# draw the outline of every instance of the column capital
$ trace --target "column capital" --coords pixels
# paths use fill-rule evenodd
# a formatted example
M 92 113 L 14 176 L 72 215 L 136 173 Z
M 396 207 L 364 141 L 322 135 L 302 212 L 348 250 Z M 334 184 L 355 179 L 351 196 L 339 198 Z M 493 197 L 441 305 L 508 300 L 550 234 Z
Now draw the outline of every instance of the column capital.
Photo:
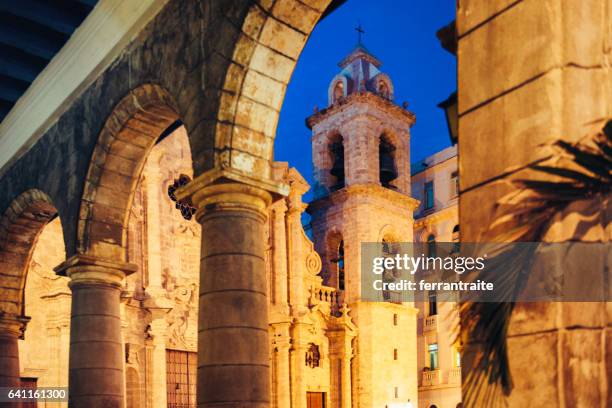
M 25 329 L 28 323 L 31 319 L 30 317 L 13 314 L 4 313 L 0 313 L 0 337 L 8 337 L 22 339 L 24 338 Z
M 77 284 L 104 284 L 119 287 L 121 287 L 123 279 L 127 276 L 137 271 L 138 266 L 133 264 L 108 260 L 103 259 L 85 254 L 78 254 L 71 257 L 61 264 L 54 268 L 57 275 L 69 277 L 71 280 L 70 285 Z
M 268 206 L 277 199 L 289 195 L 289 185 L 273 180 L 255 178 L 243 172 L 229 168 L 211 170 L 202 174 L 186 185 L 176 191 L 177 201 L 190 201 L 197 209 L 195 218 L 199 220 L 206 214 L 215 210 L 250 210 L 265 216 Z

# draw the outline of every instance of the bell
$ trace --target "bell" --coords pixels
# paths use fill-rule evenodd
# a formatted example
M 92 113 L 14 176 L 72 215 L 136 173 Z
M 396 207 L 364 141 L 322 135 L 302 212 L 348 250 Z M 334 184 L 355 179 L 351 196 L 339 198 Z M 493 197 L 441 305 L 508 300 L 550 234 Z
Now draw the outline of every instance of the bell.
M 342 142 L 336 142 L 331 144 L 330 145 L 330 149 L 334 158 L 334 162 L 331 171 L 330 169 L 330 174 L 336 177 L 337 182 L 333 189 L 338 189 L 344 186 L 345 173 L 344 175 L 344 150 Z
M 389 183 L 394 180 L 398 177 L 398 174 L 392 154 L 394 147 L 385 141 L 381 141 L 379 153 L 379 164 L 380 178 L 381 184 L 385 187 L 392 188 L 396 188 Z

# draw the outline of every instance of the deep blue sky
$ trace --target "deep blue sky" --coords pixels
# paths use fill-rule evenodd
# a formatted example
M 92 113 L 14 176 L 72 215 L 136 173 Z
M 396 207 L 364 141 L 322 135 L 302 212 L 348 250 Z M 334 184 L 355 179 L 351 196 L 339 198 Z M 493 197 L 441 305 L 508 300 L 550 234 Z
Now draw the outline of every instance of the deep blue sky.
M 455 0 L 349 0 L 316 26 L 297 63 L 281 110 L 275 146 L 275 160 L 286 161 L 312 183 L 312 166 L 310 132 L 305 125 L 305 118 L 312 113 L 315 104 L 321 108 L 327 106 L 327 89 L 331 80 L 340 70 L 337 63 L 353 49 L 357 42 L 356 26 L 361 23 L 366 32 L 363 38 L 364 45 L 383 63 L 381 70 L 389 75 L 394 84 L 396 103 L 409 102 L 409 109 L 416 114 L 417 122 L 412 128 L 411 149 L 411 162 L 417 161 L 450 145 L 443 111 L 436 106 L 456 89 L 456 59 L 441 47 L 435 35 L 436 31 L 455 18 Z

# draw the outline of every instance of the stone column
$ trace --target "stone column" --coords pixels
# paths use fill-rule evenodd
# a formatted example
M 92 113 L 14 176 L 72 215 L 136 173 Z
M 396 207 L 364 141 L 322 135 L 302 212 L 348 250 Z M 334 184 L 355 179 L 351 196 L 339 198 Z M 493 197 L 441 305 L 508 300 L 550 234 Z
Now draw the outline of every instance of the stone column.
M 22 338 L 24 333 L 27 322 L 31 319 L 27 317 L 7 314 L 0 314 L 0 387 L 20 387 L 20 369 L 18 349 L 18 340 Z
M 352 352 L 351 343 L 352 338 L 346 338 L 345 341 L 345 346 L 343 350 L 340 369 L 341 371 L 341 408 L 350 408 L 352 405 L 352 392 L 351 369 Z
M 267 280 L 264 257 L 265 253 L 264 224 L 272 197 L 269 191 L 284 192 L 288 189 L 270 182 L 253 179 L 240 173 L 228 170 L 213 170 L 200 176 L 178 192 L 177 199 L 182 200 L 190 198 L 197 209 L 196 218 L 202 226 L 202 247 L 200 277 L 198 343 L 198 384 L 197 399 L 199 407 L 254 408 L 269 408 L 270 387 Z
M 120 297 L 123 279 L 138 268 L 134 265 L 107 261 L 85 255 L 75 255 L 56 268 L 57 273 L 67 275 L 71 280 L 69 284 L 72 294 L 69 365 L 69 406 L 73 408 L 122 408 L 124 404 L 125 389 L 123 369 L 124 353 L 121 336 Z
M 273 273 L 271 277 L 272 281 L 271 289 L 272 293 L 270 294 L 272 303 L 288 311 L 288 292 L 287 261 L 287 251 L 286 247 L 287 239 L 286 234 L 285 215 L 287 211 L 287 206 L 284 200 L 279 200 L 273 207 L 271 214 L 273 218 L 271 225 L 271 233 L 273 245 Z
M 307 404 L 306 395 L 306 387 L 304 375 L 305 367 L 305 354 L 307 350 L 307 346 L 299 343 L 297 339 L 293 340 L 297 342 L 290 351 L 291 357 L 291 377 L 293 404 L 293 408 L 306 408 Z
M 298 201 L 290 200 L 288 210 L 286 213 L 286 222 L 287 252 L 289 256 L 289 261 L 287 264 L 287 268 L 289 292 L 289 301 L 290 307 L 294 315 L 304 312 L 307 308 L 307 295 L 304 283 L 304 266 L 294 260 L 304 258 L 303 249 L 303 228 L 301 222 L 301 216 L 306 205 Z
M 276 357 L 276 384 L 273 385 L 276 387 L 276 407 L 291 407 L 291 392 L 290 385 L 291 381 L 290 372 L 290 353 L 291 339 L 289 334 L 290 322 L 286 323 L 280 323 L 276 324 L 275 333 L 279 333 L 275 339 L 275 345 L 277 350 Z
M 352 385 L 351 376 L 352 342 L 354 334 L 350 333 L 345 329 L 340 329 L 327 333 L 331 343 L 330 348 L 331 377 L 334 379 L 333 384 L 335 386 L 334 395 L 332 393 L 332 406 L 335 408 L 351 408 L 351 402 Z
M 167 370 L 166 361 L 166 344 L 168 324 L 166 320 L 166 315 L 169 309 L 150 309 L 153 318 L 150 324 L 150 333 L 152 336 L 152 359 L 151 363 L 152 375 L 151 389 L 152 397 L 152 408 L 167 408 L 167 381 L 166 374 Z

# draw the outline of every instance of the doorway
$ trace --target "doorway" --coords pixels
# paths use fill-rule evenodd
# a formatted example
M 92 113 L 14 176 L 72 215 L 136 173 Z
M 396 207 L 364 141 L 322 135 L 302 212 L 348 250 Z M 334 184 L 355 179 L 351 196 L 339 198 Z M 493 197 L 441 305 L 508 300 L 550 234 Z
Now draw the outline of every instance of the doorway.
M 325 408 L 326 406 L 325 401 L 326 401 L 324 392 L 307 392 L 307 408 Z

